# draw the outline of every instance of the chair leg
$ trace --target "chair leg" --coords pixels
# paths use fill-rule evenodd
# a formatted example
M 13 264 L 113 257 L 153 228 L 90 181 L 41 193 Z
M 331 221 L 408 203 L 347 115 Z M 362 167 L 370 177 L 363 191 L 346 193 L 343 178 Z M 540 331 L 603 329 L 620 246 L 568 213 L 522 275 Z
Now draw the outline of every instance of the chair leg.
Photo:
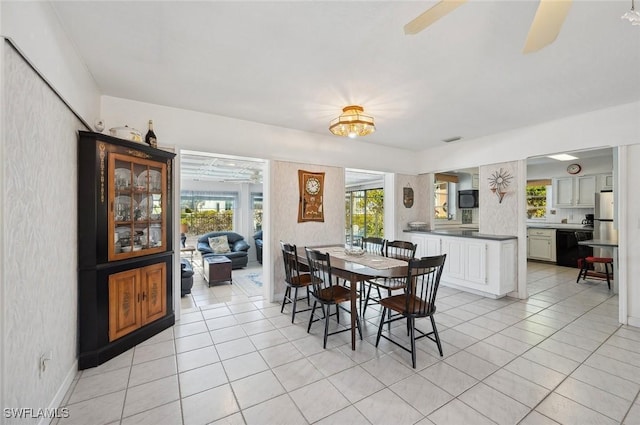
M 407 324 L 410 329 L 411 354 L 412 358 L 412 365 L 415 370 L 416 367 L 416 358 L 415 337 L 415 318 L 413 317 L 407 317 Z
M 605 271 L 608 287 L 609 290 L 611 290 L 610 278 L 609 269 L 608 267 L 609 263 L 604 263 Z M 613 267 L 612 268 L 613 270 Z
M 290 291 L 291 287 L 289 286 L 287 286 L 283 299 L 281 310 L 281 313 L 283 313 L 286 302 L 286 301 L 289 297 L 290 300 Z
M 356 325 L 360 336 L 360 340 L 363 340 L 361 325 L 361 323 L 358 314 L 356 314 Z
M 376 346 L 377 348 L 381 337 L 382 329 L 384 325 L 384 320 L 387 308 L 383 308 L 378 331 L 377 336 L 376 342 Z
M 440 355 L 442 358 L 443 354 L 441 343 L 437 330 L 435 322 L 433 315 L 431 315 L 430 318 L 434 334 Z
M 313 322 L 313 318 L 315 313 L 315 310 L 317 306 L 317 301 L 314 300 L 314 302 L 311 315 L 310 316 L 307 332 L 308 333 L 310 332 L 311 326 Z
M 340 323 L 339 316 L 340 318 L 339 312 L 340 308 L 339 310 L 339 304 L 336 304 L 336 319 L 338 324 Z M 330 311 L 330 307 L 328 307 L 329 309 Z
M 370 297 L 370 295 L 372 284 L 369 284 L 369 288 L 368 288 L 365 301 L 364 306 L 362 310 L 362 315 L 364 318 L 366 310 L 366 309 L 368 305 Z
M 391 321 L 390 322 L 391 316 L 391 309 L 388 309 L 388 314 L 387 312 L 388 318 L 387 316 L 388 321 L 387 326 L 388 324 L 388 329 L 389 333 L 391 333 L 390 329 L 390 325 Z M 391 297 L 392 293 L 392 290 L 390 289 L 388 289 L 388 297 Z M 382 298 L 381 296 L 380 299 Z
M 298 287 L 295 287 L 294 290 L 294 296 L 292 301 L 293 305 L 292 310 L 292 321 L 290 322 L 294 323 L 295 316 L 296 312 L 296 308 L 298 295 Z
M 327 305 L 327 313 L 325 316 L 325 320 L 324 337 L 323 348 L 326 349 L 326 346 L 328 338 L 328 334 L 330 315 L 330 305 Z

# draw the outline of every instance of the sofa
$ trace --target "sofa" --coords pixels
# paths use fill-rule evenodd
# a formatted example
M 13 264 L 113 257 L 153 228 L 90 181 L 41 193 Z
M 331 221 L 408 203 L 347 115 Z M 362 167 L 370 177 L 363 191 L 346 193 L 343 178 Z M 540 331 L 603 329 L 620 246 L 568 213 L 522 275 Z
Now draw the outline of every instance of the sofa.
M 247 266 L 248 260 L 248 251 L 250 247 L 244 239 L 244 237 L 234 232 L 211 232 L 198 237 L 196 249 L 201 253 L 203 259 L 212 256 L 224 256 L 230 259 L 232 263 L 232 269 L 239 269 Z M 210 245 L 209 238 L 219 237 L 220 236 L 226 236 L 228 241 L 229 252 L 221 253 L 216 253 Z
M 190 293 L 193 286 L 193 278 L 194 272 L 191 263 L 185 259 L 181 259 L 181 296 L 184 296 Z
M 262 264 L 263 242 L 263 232 L 264 231 L 260 230 L 259 231 L 255 233 L 253 237 L 255 241 L 256 249 L 256 253 L 257 259 L 260 264 Z

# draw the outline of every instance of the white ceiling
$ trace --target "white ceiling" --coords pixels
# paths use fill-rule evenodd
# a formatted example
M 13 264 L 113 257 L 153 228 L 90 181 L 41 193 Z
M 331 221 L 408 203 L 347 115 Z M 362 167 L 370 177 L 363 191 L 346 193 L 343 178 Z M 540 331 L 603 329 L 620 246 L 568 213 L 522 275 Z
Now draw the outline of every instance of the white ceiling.
M 180 2 L 174 1 L 52 2 L 57 14 L 104 94 L 329 135 L 328 124 L 346 104 L 360 104 L 376 118 L 377 133 L 367 137 L 368 142 L 419 150 L 440 144 L 442 139 L 459 136 L 470 139 L 558 118 L 640 100 L 640 28 L 619 19 L 630 6 L 630 0 L 575 0 L 557 40 L 541 51 L 524 56 L 521 52 L 538 3 L 534 1 L 469 1 L 416 36 L 403 35 L 403 25 L 437 2 L 433 1 L 229 1 Z

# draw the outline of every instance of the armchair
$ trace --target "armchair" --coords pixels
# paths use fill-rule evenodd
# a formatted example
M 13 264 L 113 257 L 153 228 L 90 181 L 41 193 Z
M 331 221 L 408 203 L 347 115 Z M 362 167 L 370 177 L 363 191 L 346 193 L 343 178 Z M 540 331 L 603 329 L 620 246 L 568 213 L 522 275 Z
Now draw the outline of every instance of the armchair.
M 250 247 L 244 239 L 244 237 L 234 232 L 224 232 L 211 232 L 199 237 L 197 241 L 197 249 L 201 254 L 203 258 L 213 256 L 224 256 L 230 259 L 232 263 L 232 269 L 244 268 L 248 262 L 248 251 Z M 223 253 L 215 253 L 209 243 L 209 238 L 216 237 L 219 236 L 227 236 L 229 248 L 229 252 Z
M 255 233 L 253 237 L 255 241 L 256 249 L 256 253 L 257 259 L 260 264 L 262 264 L 263 242 L 263 232 L 264 231 L 260 230 Z

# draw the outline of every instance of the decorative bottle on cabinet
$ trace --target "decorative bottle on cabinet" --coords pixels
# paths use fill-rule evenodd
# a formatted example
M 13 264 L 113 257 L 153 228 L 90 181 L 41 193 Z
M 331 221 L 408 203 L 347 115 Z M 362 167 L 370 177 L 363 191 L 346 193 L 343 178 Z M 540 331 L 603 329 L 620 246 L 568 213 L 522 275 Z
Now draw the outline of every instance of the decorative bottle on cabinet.
M 79 240 L 78 248 L 79 266 L 79 369 L 97 366 L 125 351 L 174 324 L 173 297 L 172 196 L 173 176 L 172 169 L 174 154 L 139 143 L 91 132 L 79 132 L 78 224 Z
M 145 142 L 150 146 L 154 148 L 157 148 L 157 139 L 155 134 L 153 130 L 153 124 L 152 120 L 149 120 L 148 127 L 148 131 L 146 134 L 145 138 Z

